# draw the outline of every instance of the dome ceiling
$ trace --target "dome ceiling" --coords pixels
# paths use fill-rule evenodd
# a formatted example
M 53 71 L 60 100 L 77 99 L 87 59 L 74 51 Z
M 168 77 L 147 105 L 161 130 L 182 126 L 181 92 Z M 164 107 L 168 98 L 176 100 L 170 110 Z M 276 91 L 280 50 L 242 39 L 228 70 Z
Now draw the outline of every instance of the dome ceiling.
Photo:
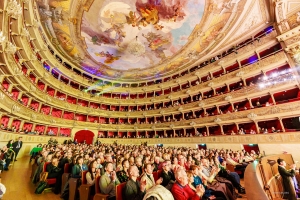
M 208 53 L 220 43 L 244 9 L 251 0 L 124 0 L 85 0 L 80 1 L 52 0 L 37 0 L 41 21 L 54 47 L 78 67 L 96 76 L 109 79 L 135 81 L 160 77 L 188 66 Z

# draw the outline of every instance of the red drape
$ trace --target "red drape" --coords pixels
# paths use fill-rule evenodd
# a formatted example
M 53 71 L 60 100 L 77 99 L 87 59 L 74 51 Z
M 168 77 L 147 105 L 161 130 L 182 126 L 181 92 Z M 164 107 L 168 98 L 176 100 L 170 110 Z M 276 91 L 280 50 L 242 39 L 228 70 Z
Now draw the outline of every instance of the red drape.
M 79 143 L 83 143 L 85 139 L 87 145 L 88 144 L 92 144 L 94 135 L 94 133 L 88 130 L 80 130 L 82 131 L 78 131 L 75 135 L 74 141 L 75 140 L 77 139 L 78 144 Z

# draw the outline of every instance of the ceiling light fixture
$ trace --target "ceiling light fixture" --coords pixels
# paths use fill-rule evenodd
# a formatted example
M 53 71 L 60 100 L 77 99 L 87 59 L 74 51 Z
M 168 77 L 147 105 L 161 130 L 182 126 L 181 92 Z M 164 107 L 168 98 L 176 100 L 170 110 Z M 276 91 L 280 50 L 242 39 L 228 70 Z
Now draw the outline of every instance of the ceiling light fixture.
M 144 54 L 145 52 L 145 47 L 142 43 L 137 40 L 138 36 L 137 35 L 135 41 L 131 42 L 128 46 L 127 48 L 128 52 L 134 55 L 135 56 L 140 56 Z

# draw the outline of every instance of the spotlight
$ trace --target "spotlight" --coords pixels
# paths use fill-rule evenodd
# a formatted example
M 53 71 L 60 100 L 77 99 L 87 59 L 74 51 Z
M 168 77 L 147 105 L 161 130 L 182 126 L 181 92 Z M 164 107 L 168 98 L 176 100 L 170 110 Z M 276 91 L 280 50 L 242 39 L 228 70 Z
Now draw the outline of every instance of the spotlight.
M 263 80 L 267 80 L 268 78 L 269 77 L 265 76 L 264 75 Z
M 259 86 L 260 88 L 264 88 L 266 86 L 262 83 L 260 83 Z
M 276 72 L 272 74 L 272 77 L 277 77 L 278 74 Z

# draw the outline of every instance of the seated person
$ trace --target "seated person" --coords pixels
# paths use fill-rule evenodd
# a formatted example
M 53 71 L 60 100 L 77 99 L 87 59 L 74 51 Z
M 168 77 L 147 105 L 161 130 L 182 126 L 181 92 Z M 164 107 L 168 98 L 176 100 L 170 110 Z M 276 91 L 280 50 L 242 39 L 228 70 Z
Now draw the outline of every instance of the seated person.
M 110 195 L 109 196 L 109 200 L 113 200 L 116 199 L 116 185 L 120 184 L 120 182 L 117 178 L 115 171 L 113 169 L 113 165 L 111 162 L 107 162 L 104 168 L 105 169 L 105 173 L 101 176 L 99 183 L 101 193 Z
M 165 187 L 166 187 L 170 184 L 171 186 L 175 181 L 175 177 L 173 173 L 170 168 L 170 164 L 166 161 L 161 165 L 163 166 L 163 170 L 161 176 L 163 181 L 162 181 L 161 185 Z M 166 189 L 170 189 L 172 188 L 168 188 Z
M 52 178 L 56 178 L 56 182 L 55 187 L 53 192 L 56 194 L 59 194 L 61 189 L 61 185 L 62 179 L 61 173 L 62 169 L 58 167 L 58 159 L 55 157 L 53 157 L 51 163 L 47 165 L 46 170 L 48 173 L 47 179 Z
M 92 187 L 91 188 L 91 195 L 94 195 L 95 193 L 95 186 L 94 188 L 96 178 L 100 176 L 100 170 L 95 167 L 97 167 L 97 163 L 95 159 L 94 161 L 93 161 L 89 164 L 88 171 L 86 174 L 87 185 L 88 184 L 94 186 Z
M 171 191 L 175 200 L 200 200 L 203 195 L 205 191 L 204 187 L 202 185 L 198 185 L 195 189 L 195 191 L 192 190 L 188 184 L 188 178 L 186 173 L 184 169 L 181 168 L 177 170 L 176 169 L 175 176 L 176 181 L 173 185 Z
M 126 183 L 123 193 L 124 194 L 123 199 L 134 200 L 143 200 L 145 194 L 146 182 L 142 182 L 140 183 L 137 179 L 139 176 L 139 171 L 137 167 L 135 166 L 130 166 L 128 170 L 128 171 L 130 178 Z
M 122 183 L 128 181 L 129 178 L 128 171 L 130 164 L 129 166 L 129 161 L 126 159 L 122 161 L 122 168 L 124 169 L 117 172 L 117 176 L 118 180 Z
M 83 164 L 83 158 L 84 157 L 80 156 L 76 159 L 76 163 L 72 168 L 72 172 L 71 174 L 73 178 L 81 178 L 81 172 L 83 171 L 87 171 L 88 169 L 87 165 Z
M 156 185 L 160 185 L 162 182 L 162 178 L 160 178 L 155 182 L 153 175 L 153 168 L 151 163 L 146 163 L 144 166 L 144 171 L 145 171 L 142 177 L 141 178 L 141 182 L 146 182 L 146 191 Z
M 240 179 L 239 175 L 235 172 L 230 172 L 230 171 L 226 169 L 226 161 L 223 161 L 222 164 L 219 165 L 220 169 L 221 169 L 218 174 L 221 177 L 225 178 L 230 181 L 233 185 L 238 191 L 238 193 L 243 194 L 245 194 L 245 189 L 240 184 Z
M 226 199 L 226 198 L 225 194 L 221 191 L 214 188 L 212 191 L 212 189 L 208 189 L 206 185 L 202 182 L 202 175 L 200 170 L 202 169 L 202 166 L 199 167 L 195 165 L 193 165 L 191 166 L 191 170 L 190 172 L 193 176 L 193 181 L 192 186 L 193 184 L 194 188 L 192 187 L 190 188 L 194 189 L 196 187 L 200 185 L 202 185 L 205 190 L 204 194 L 203 195 L 202 199 Z M 211 178 L 209 177 L 205 177 L 204 179 L 210 182 L 212 181 L 208 180 Z M 189 172 L 188 175 L 189 177 Z

